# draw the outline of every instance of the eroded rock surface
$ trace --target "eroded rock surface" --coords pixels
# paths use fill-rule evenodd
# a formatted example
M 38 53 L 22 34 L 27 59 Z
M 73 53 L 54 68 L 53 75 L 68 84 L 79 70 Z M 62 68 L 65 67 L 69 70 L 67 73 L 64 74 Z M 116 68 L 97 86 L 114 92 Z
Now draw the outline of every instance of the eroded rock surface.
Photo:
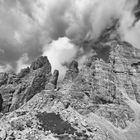
M 58 80 L 59 72 L 58 70 L 54 70 L 54 72 L 52 76 L 50 77 L 49 81 L 46 85 L 45 89 L 48 90 L 53 90 L 57 88 L 57 84 Z
M 49 80 L 51 75 L 51 66 L 47 58 L 48 57 L 42 57 L 42 56 L 40 57 L 32 63 L 30 69 L 29 67 L 22 70 L 21 71 L 20 73 L 16 75 L 16 74 L 12 72 L 6 73 L 1 73 L 0 80 L 0 92 L 2 96 L 3 102 L 2 108 L 2 112 L 7 112 L 12 111 L 18 108 L 29 100 L 37 93 L 44 89 L 46 84 Z
M 10 113 L 4 114 L 0 121 L 0 138 L 7 140 L 11 139 L 36 140 L 104 140 L 139 140 L 140 136 L 140 61 L 140 51 L 128 43 L 112 38 L 114 39 L 106 39 L 102 41 L 88 44 L 93 46 L 94 52 L 93 56 L 89 57 L 81 69 L 78 68 L 78 62 L 74 61 L 70 64 L 69 68 L 66 73 L 65 77 L 61 84 L 57 85 L 59 71 L 55 70 L 53 74 L 51 74 L 51 66 L 47 58 L 48 57 L 41 57 L 31 64 L 31 67 L 23 70 L 17 75 L 13 73 L 4 73 L 0 75 L 0 92 L 2 96 L 3 103 L 2 104 L 2 111 L 6 112 L 13 111 Z
M 70 65 L 69 64 L 69 68 L 66 73 L 64 79 L 64 83 L 66 83 L 70 81 L 73 81 L 77 76 L 79 72 L 78 66 L 78 62 L 76 61 L 72 61 Z

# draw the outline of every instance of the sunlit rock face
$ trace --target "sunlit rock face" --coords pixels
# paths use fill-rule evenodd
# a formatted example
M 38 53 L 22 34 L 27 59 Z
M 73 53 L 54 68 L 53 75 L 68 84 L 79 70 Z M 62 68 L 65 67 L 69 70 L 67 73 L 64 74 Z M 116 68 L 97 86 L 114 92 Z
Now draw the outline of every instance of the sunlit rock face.
M 81 114 L 87 114 L 92 112 L 107 119 L 109 121 L 117 128 L 123 129 L 127 128 L 129 123 L 135 122 L 135 114 L 133 109 L 131 108 L 126 100 L 131 100 L 138 103 L 139 97 L 139 84 L 140 82 L 138 77 L 140 76 L 136 71 L 136 70 L 132 65 L 134 62 L 139 61 L 139 50 L 135 49 L 129 44 L 125 42 L 120 42 L 113 40 L 104 44 L 100 44 L 99 43 L 100 47 L 96 49 L 97 54 L 94 56 L 89 58 L 83 67 L 80 71 L 78 75 L 73 81 L 74 82 L 69 82 L 69 87 L 66 93 L 62 91 L 64 95 L 61 102 L 65 101 L 70 102 L 71 106 L 77 110 Z M 104 50 L 107 46 L 106 53 L 101 56 L 102 49 Z M 122 93 L 123 90 L 126 93 Z M 136 81 L 137 78 L 137 83 Z
M 70 65 L 62 82 L 57 85 L 58 76 L 60 71 L 56 70 L 51 74 L 51 65 L 46 57 L 40 57 L 32 63 L 30 67 L 23 70 L 17 75 L 12 72 L 8 73 L 2 73 L 0 76 L 0 91 L 1 95 L 0 100 L 0 106 L 1 112 L 9 112 L 6 114 L 1 113 L 0 128 L 0 139 L 27 139 L 42 140 L 46 139 L 55 140 L 78 140 L 76 139 L 89 140 L 138 140 L 140 136 L 139 131 L 140 133 L 140 51 L 127 42 L 123 42 L 118 38 L 114 38 L 112 39 L 107 39 L 96 42 L 88 42 L 87 45 L 91 45 L 95 53 L 86 60 L 81 69 L 78 68 L 78 62 L 74 60 Z

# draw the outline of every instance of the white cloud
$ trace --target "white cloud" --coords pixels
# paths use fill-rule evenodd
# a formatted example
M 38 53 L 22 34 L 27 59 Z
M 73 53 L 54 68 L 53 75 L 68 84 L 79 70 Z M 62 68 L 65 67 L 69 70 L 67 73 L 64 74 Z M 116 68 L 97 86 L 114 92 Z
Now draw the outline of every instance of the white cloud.
M 19 73 L 21 69 L 26 68 L 30 65 L 28 63 L 29 59 L 27 54 L 23 54 L 21 58 L 17 61 L 17 68 L 16 73 Z
M 52 66 L 52 70 L 54 71 L 56 69 L 60 71 L 60 78 L 62 79 L 63 75 L 64 76 L 66 69 L 66 67 L 62 65 L 65 63 L 68 63 L 72 61 L 72 60 L 76 55 L 77 51 L 77 47 L 67 38 L 65 37 L 63 38 L 59 38 L 58 40 L 54 41 L 50 44 L 45 46 L 43 50 L 43 55 L 48 57 L 49 60 Z

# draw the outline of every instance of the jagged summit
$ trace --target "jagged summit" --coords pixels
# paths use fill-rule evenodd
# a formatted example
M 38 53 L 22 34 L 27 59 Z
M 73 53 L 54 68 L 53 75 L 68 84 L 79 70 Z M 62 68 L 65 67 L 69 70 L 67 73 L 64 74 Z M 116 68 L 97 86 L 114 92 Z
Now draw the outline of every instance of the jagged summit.
M 78 62 L 74 60 L 74 61 L 71 62 L 69 66 L 69 69 L 67 70 L 63 81 L 64 81 L 65 84 L 67 81 L 73 81 L 74 78 L 75 80 L 75 78 L 78 74 L 79 71 L 78 66 Z
M 48 66 L 48 70 L 52 69 L 51 68 L 50 62 L 49 61 L 47 57 L 45 56 L 40 56 L 40 57 L 35 60 L 37 61 L 32 62 L 31 66 L 30 67 L 31 70 L 36 70 L 44 66 Z
M 12 72 L 8 73 L 1 73 L 0 78 L 0 93 L 2 96 L 3 101 L 2 106 L 2 112 L 7 112 L 12 111 L 18 108 L 28 101 L 29 100 L 37 93 L 44 89 L 47 82 L 49 82 L 49 81 L 51 74 L 51 66 L 47 58 L 48 57 L 45 57 L 41 56 L 31 64 L 30 68 L 28 67 L 24 69 L 22 69 L 20 73 L 16 74 Z
M 138 140 L 140 136 L 139 132 L 140 130 L 140 62 L 140 50 L 136 49 L 130 44 L 117 39 L 106 39 L 95 43 L 91 42 L 87 42 L 86 45 L 91 45 L 95 53 L 87 59 L 82 69 L 78 69 L 78 62 L 72 61 L 60 86 L 57 85 L 59 73 L 56 69 L 52 75 L 51 70 L 51 65 L 46 57 L 41 56 L 32 63 L 30 67 L 22 70 L 19 74 L 10 73 L 0 73 L 0 108 L 2 113 L 0 123 L 0 138 L 8 140 L 11 139 L 31 140 L 29 139 L 40 140 L 78 140 L 76 139 L 89 140 Z

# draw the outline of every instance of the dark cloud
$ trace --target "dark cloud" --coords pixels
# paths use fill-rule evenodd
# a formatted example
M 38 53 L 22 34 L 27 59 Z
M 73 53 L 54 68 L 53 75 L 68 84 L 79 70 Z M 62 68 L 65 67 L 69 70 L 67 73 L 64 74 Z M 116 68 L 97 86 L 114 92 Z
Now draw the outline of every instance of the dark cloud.
M 74 46 L 70 49 L 70 53 L 74 52 L 75 56 L 79 48 L 71 42 L 88 39 L 94 39 L 98 38 L 104 29 L 112 23 L 112 18 L 116 18 L 119 19 L 120 25 L 118 31 L 123 39 L 133 44 L 137 47 L 140 45 L 139 39 L 140 31 L 139 29 L 140 25 L 139 20 L 134 26 L 130 28 L 135 20 L 133 10 L 137 3 L 137 0 L 87 0 L 58 0 L 39 0 L 0 0 L 0 63 L 2 66 L 0 68 L 4 70 L 10 68 L 19 69 L 20 67 L 25 66 L 29 63 L 35 58 L 42 54 L 47 54 L 51 52 L 52 57 L 55 57 L 56 51 L 58 51 L 60 55 L 57 55 L 58 60 L 63 60 L 58 57 L 62 57 L 62 53 L 58 50 L 56 43 L 58 43 L 58 47 L 62 42 L 61 51 L 67 53 L 71 61 L 73 54 L 70 55 L 67 50 L 62 44 L 66 44 L 69 46 Z M 61 66 L 61 62 L 57 62 L 57 65 Z M 53 42 L 50 45 L 49 42 Z M 56 44 L 53 47 L 52 44 Z M 52 47 L 50 52 L 50 46 Z M 85 59 L 85 56 L 81 57 Z M 5 67 L 3 66 L 5 63 Z M 69 60 L 66 61 L 69 62 Z

